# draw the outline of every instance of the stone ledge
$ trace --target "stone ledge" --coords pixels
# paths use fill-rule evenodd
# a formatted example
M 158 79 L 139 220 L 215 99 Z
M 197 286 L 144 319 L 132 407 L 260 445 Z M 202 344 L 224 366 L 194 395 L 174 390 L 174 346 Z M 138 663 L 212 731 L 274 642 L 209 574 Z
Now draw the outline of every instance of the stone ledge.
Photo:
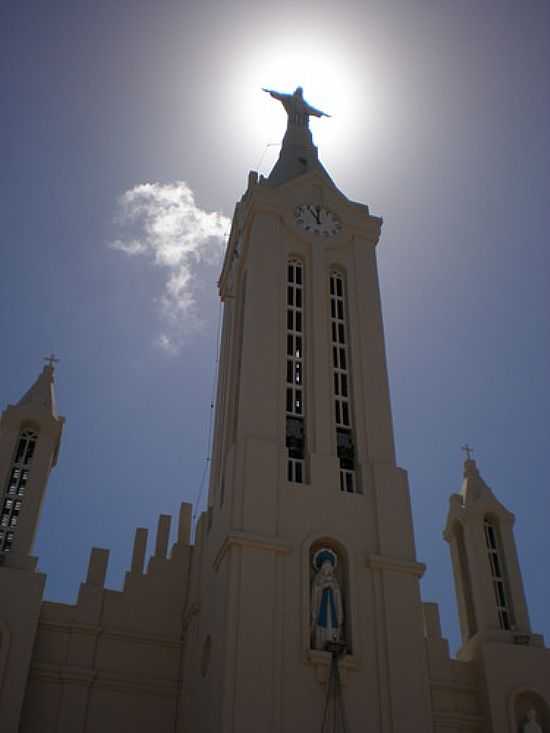
M 480 715 L 456 712 L 443 712 L 433 711 L 432 714 L 434 723 L 452 724 L 456 725 L 472 727 L 472 731 L 476 733 L 480 730 L 479 725 L 485 722 L 484 716 Z
M 290 546 L 273 538 L 256 535 L 244 532 L 233 532 L 226 537 L 217 553 L 213 563 L 213 568 L 217 571 L 225 555 L 232 546 L 237 546 L 255 549 L 280 554 L 288 554 L 290 551 Z
M 178 693 L 177 680 L 167 679 L 128 678 L 120 675 L 114 675 L 103 670 L 97 670 L 90 668 L 82 668 L 74 666 L 65 666 L 40 663 L 32 665 L 31 674 L 33 678 L 52 683 L 80 685 L 82 686 L 115 690 L 123 692 L 135 692 L 143 694 L 173 698 Z
M 79 634 L 84 636 L 101 637 L 104 639 L 121 639 L 133 642 L 173 648 L 179 648 L 183 643 L 179 637 L 169 637 L 162 635 L 149 632 L 142 632 L 137 629 L 126 629 L 114 627 L 108 627 L 78 624 L 78 623 L 73 624 L 65 622 L 44 621 L 40 620 L 38 630 L 48 632 L 47 631 L 64 633 Z
M 462 694 L 470 694 L 475 695 L 479 694 L 479 690 L 477 687 L 461 683 L 457 683 L 453 681 L 441 681 L 430 679 L 429 682 L 431 688 L 449 691 L 458 692 Z
M 383 570 L 412 575 L 421 578 L 424 574 L 427 566 L 423 563 L 407 561 L 376 554 L 371 554 L 367 560 L 367 566 L 372 569 Z

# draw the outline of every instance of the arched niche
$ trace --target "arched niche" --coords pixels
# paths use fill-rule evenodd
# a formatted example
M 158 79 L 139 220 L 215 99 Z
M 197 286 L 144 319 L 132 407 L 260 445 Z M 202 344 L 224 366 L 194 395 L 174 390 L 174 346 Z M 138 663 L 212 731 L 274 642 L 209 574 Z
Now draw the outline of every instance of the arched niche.
M 531 710 L 535 711 L 535 722 L 543 733 L 550 733 L 550 713 L 548 705 L 543 697 L 537 691 L 530 689 L 525 689 L 516 692 L 512 697 L 511 704 L 511 709 L 512 729 L 513 733 L 535 733 L 536 729 L 535 724 L 528 728 L 529 714 Z
M 316 610 L 313 606 L 315 599 L 319 600 L 319 593 L 316 589 L 316 585 L 323 561 L 323 557 L 332 553 L 336 560 L 332 570 L 340 592 L 341 604 L 343 619 L 339 640 L 345 647 L 345 653 L 351 656 L 353 649 L 351 590 L 349 564 L 347 551 L 341 543 L 330 537 L 318 537 L 310 543 L 307 555 L 308 569 L 308 595 L 307 612 L 309 636 L 309 648 L 322 651 L 316 644 L 315 623 L 314 618 Z

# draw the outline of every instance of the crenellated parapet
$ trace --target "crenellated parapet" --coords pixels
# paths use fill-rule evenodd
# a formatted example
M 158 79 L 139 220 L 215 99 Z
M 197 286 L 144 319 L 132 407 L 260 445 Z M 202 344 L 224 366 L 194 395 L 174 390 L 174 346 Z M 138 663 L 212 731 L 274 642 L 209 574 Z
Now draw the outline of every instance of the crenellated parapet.
M 169 549 L 171 517 L 167 514 L 159 517 L 152 556 L 146 558 L 147 530 L 141 527 L 136 530 L 130 566 L 121 591 L 105 588 L 109 550 L 97 548 L 91 550 L 86 579 L 81 583 L 76 604 L 45 602 L 41 607 L 22 717 L 22 731 L 57 731 L 110 730 L 118 711 L 125 711 L 121 729 L 136 731 L 173 731 L 181 711 L 180 706 L 183 654 L 185 642 L 184 620 L 189 591 L 190 571 L 194 548 L 190 543 L 191 505 L 184 502 L 181 506 L 175 544 Z

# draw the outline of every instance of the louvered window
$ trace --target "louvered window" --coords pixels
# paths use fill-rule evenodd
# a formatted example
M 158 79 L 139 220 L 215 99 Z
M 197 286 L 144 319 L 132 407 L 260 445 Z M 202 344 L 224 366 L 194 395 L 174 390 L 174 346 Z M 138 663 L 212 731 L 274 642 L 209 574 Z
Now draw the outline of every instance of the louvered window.
M 506 580 L 504 562 L 500 545 L 500 539 L 497 523 L 486 517 L 484 524 L 484 533 L 492 579 L 493 590 L 501 629 L 507 630 L 511 629 L 512 623 L 512 613 L 508 595 L 508 589 Z
M 302 263 L 296 259 L 291 259 L 288 264 L 286 324 L 287 328 L 285 377 L 286 383 L 286 446 L 288 450 L 288 460 L 287 477 L 289 481 L 297 483 L 305 483 L 305 415 L 304 392 L 305 367 L 304 356 L 304 269 Z
M 14 459 L 10 469 L 1 504 L 0 525 L 0 552 L 8 552 L 12 550 L 15 539 L 16 530 L 23 504 L 25 492 L 29 478 L 31 465 L 37 442 L 38 435 L 31 431 L 23 431 L 18 438 Z
M 349 338 L 347 322 L 345 282 L 342 274 L 337 271 L 332 271 L 329 279 L 330 295 L 330 314 L 334 409 L 337 453 L 340 464 L 340 487 L 343 492 L 354 493 L 358 491 L 358 485 L 355 464 L 354 442 L 353 438 L 351 393 L 349 359 Z

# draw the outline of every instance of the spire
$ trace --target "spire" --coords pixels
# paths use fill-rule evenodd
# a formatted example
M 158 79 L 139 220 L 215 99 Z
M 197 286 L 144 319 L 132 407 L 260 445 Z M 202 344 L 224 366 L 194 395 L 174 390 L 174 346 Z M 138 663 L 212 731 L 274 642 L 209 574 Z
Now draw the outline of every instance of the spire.
M 512 519 L 514 517 L 498 500 L 492 490 L 485 482 L 480 473 L 475 460 L 471 457 L 472 449 L 467 446 L 462 448 L 466 453 L 467 456 L 464 462 L 463 474 L 464 478 L 459 494 L 462 498 L 463 507 L 472 507 L 475 503 L 480 502 L 479 507 L 483 507 L 483 511 L 487 510 L 490 506 Z
M 281 102 L 288 116 L 287 129 L 283 140 L 279 157 L 268 178 L 269 183 L 279 185 L 308 172 L 316 168 L 331 180 L 318 158 L 317 148 L 314 144 L 309 126 L 309 116 L 324 117 L 330 116 L 308 104 L 303 97 L 302 88 L 298 87 L 293 94 L 287 94 L 265 89 L 271 96 Z
M 487 492 L 492 496 L 492 492 L 482 479 L 477 467 L 476 462 L 472 457 L 474 451 L 467 443 L 461 448 L 466 456 L 464 463 L 464 480 L 461 489 L 459 493 L 463 498 L 464 505 L 470 504 L 478 499 Z
M 485 483 L 480 474 L 475 460 L 470 457 L 468 452 L 468 456 L 464 462 L 464 480 L 460 491 L 465 505 L 471 504 L 481 498 L 483 494 L 487 495 L 487 493 L 494 498 L 491 489 Z
M 32 406 L 33 408 L 45 411 L 55 417 L 57 417 L 54 390 L 54 370 L 55 356 L 45 357 L 48 362 L 34 383 L 18 402 L 16 406 Z

